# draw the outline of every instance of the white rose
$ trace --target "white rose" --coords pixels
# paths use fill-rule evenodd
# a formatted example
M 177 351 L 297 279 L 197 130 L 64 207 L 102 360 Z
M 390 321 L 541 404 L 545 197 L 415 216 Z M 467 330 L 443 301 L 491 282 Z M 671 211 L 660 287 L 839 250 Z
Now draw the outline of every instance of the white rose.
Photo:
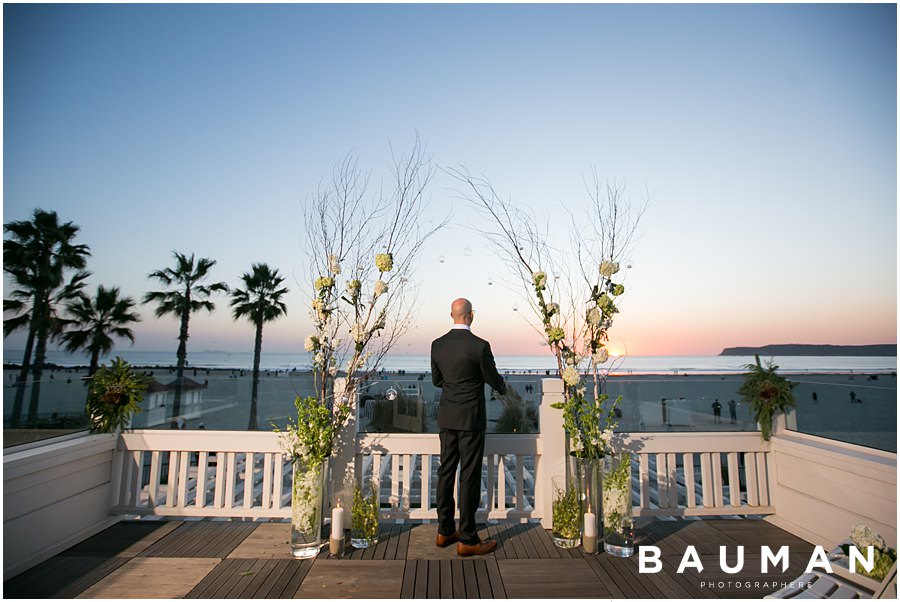
M 388 286 L 383 280 L 377 280 L 374 286 L 374 293 L 376 299 L 388 291 Z
M 340 264 L 338 257 L 334 254 L 328 254 L 328 268 L 331 273 L 336 275 L 341 273 L 341 269 Z
M 595 327 L 599 325 L 602 315 L 599 309 L 596 306 L 589 309 L 586 315 L 586 319 L 590 325 Z
M 606 278 L 610 278 L 613 275 L 619 271 L 619 265 L 617 262 L 607 261 L 603 261 L 600 265 L 600 274 Z
M 313 335 L 306 336 L 304 343 L 304 347 L 307 352 L 313 352 L 318 346 L 318 341 L 317 337 Z
M 581 378 L 579 373 L 577 369 L 573 366 L 569 366 L 562 372 L 562 377 L 567 386 L 576 386 L 580 382 Z

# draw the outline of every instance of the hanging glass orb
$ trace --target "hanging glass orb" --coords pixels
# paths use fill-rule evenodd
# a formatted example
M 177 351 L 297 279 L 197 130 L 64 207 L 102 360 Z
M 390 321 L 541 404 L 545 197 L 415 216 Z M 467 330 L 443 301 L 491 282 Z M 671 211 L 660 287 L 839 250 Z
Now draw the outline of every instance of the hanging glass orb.
M 464 250 L 463 252 L 466 257 L 468 257 L 472 255 L 472 248 L 469 246 L 467 246 Z
M 392 386 L 385 393 L 385 398 L 390 401 L 393 401 L 397 399 L 398 395 L 398 393 L 396 389 Z
M 490 277 L 487 282 L 487 283 L 490 287 L 493 283 L 493 281 Z
M 514 311 L 518 311 L 518 304 L 516 303 L 515 302 L 512 306 L 512 310 Z
M 445 258 L 442 254 L 438 259 L 440 263 L 444 263 L 445 262 Z

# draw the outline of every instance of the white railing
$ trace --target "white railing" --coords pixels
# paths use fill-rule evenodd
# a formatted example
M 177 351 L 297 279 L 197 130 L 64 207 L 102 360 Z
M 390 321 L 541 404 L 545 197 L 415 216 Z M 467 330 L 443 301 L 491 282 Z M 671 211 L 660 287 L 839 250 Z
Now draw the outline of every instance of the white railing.
M 359 436 L 354 470 L 363 483 L 375 482 L 378 489 L 384 516 L 390 518 L 413 519 L 437 519 L 436 500 L 437 470 L 439 465 L 440 445 L 437 434 L 368 434 Z M 485 443 L 485 457 L 482 470 L 482 494 L 481 505 L 476 515 L 477 520 L 517 520 L 543 517 L 543 512 L 535 505 L 535 475 L 541 463 L 541 437 L 537 435 L 487 435 Z
M 650 516 L 746 515 L 764 515 L 776 512 L 769 502 L 769 475 L 767 459 L 770 446 L 757 432 L 704 433 L 636 433 L 624 434 L 623 443 L 632 453 L 632 478 L 635 515 Z
M 113 512 L 121 514 L 149 514 L 171 516 L 201 516 L 283 518 L 290 517 L 290 492 L 291 464 L 283 457 L 275 432 L 141 430 L 121 435 L 113 467 Z
M 121 514 L 279 518 L 289 517 L 291 465 L 282 455 L 275 432 L 145 430 L 122 434 L 113 464 L 113 511 Z M 758 433 L 623 433 L 623 443 L 633 454 L 633 497 L 636 516 L 732 515 L 762 515 L 775 513 L 769 501 L 768 442 L 761 441 Z M 487 435 L 478 520 L 515 520 L 540 519 L 546 528 L 552 526 L 550 476 L 565 474 L 565 447 L 560 411 L 549 407 L 562 396 L 561 380 L 544 380 L 544 397 L 540 411 L 541 435 Z M 437 518 L 436 491 L 440 446 L 437 434 L 358 434 L 353 420 L 340 436 L 334 464 L 333 487 L 340 488 L 343 482 L 375 482 L 384 518 L 423 520 Z

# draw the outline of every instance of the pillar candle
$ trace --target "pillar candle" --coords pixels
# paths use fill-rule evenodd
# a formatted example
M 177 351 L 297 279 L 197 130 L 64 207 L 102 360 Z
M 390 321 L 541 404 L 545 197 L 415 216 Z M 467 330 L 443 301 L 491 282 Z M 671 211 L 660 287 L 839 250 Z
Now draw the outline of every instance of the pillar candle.
M 583 543 L 584 551 L 589 554 L 593 554 L 596 553 L 597 547 L 597 528 L 596 515 L 593 513 L 589 512 L 584 514 L 584 534 L 582 542 Z
M 342 507 L 338 506 L 333 508 L 331 518 L 331 537 L 335 539 L 339 539 L 343 537 L 343 532 L 344 528 L 343 523 L 343 517 L 344 511 Z

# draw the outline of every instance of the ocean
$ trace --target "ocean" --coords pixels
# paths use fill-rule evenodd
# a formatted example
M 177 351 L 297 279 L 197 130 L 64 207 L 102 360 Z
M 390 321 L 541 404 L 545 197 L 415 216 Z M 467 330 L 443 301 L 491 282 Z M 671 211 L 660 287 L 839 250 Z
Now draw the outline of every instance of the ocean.
M 630 356 L 611 359 L 609 365 L 612 374 L 737 374 L 745 371 L 744 365 L 755 362 L 753 356 Z M 897 357 L 788 356 L 773 357 L 781 372 L 788 373 L 889 373 L 897 370 Z M 188 364 L 190 368 L 249 370 L 252 366 L 253 352 L 204 351 L 188 351 Z M 498 370 L 505 372 L 538 373 L 556 369 L 555 358 L 549 354 L 545 356 L 521 355 L 496 356 Z M 274 371 L 293 370 L 307 370 L 311 367 L 309 353 L 263 353 L 261 357 L 261 369 Z M 138 351 L 123 349 L 114 351 L 113 357 L 119 355 L 134 366 L 174 366 L 176 362 L 176 351 Z M 428 355 L 393 354 L 386 357 L 382 367 L 387 371 L 430 372 L 430 361 Z M 65 367 L 86 366 L 90 360 L 87 355 L 48 350 L 47 362 Z M 4 349 L 3 362 L 7 364 L 21 362 L 23 350 Z M 110 358 L 104 358 L 100 362 L 107 362 Z

